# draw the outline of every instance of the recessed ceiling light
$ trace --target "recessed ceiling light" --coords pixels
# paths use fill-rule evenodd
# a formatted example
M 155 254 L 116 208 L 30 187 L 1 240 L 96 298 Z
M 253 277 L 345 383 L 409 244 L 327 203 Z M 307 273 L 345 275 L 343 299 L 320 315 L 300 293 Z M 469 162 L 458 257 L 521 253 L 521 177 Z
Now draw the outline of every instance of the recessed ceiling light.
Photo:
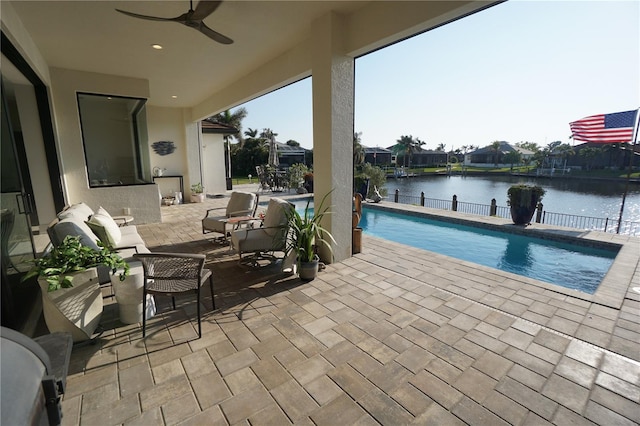
M 177 99 L 179 97 L 177 95 L 173 95 L 171 96 L 173 99 Z
M 159 50 L 163 49 L 163 46 L 158 44 L 151 44 L 152 48 L 155 48 L 153 49 Z

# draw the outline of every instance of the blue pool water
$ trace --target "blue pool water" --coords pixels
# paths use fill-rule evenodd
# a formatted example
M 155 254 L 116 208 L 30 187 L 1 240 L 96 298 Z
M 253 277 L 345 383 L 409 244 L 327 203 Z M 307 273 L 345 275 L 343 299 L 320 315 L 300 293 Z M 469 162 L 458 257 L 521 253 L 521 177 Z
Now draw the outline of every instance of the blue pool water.
M 587 293 L 593 294 L 614 261 L 617 251 L 572 244 L 486 229 L 374 209 L 365 209 L 359 225 L 366 234 L 464 260 Z M 306 203 L 296 202 L 297 211 L 303 212 Z

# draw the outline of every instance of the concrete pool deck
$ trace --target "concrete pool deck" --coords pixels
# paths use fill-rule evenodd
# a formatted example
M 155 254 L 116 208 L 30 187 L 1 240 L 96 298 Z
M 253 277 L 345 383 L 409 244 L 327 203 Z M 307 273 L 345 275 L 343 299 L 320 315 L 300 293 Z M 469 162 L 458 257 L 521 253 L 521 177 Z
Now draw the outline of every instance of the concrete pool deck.
M 203 289 L 203 337 L 198 340 L 194 327 L 195 305 L 185 298 L 174 312 L 160 299 L 161 312 L 148 323 L 147 338 L 142 340 L 140 326 L 119 323 L 116 302 L 108 298 L 103 321 L 105 332 L 96 345 L 74 348 L 63 406 L 63 424 L 222 424 L 466 424 L 638 424 L 640 420 L 640 295 L 631 289 L 640 286 L 638 266 L 640 239 L 605 234 L 580 232 L 585 238 L 613 242 L 628 247 L 607 276 L 612 284 L 601 294 L 588 295 L 365 235 L 362 254 L 328 266 L 313 282 L 301 283 L 296 277 L 281 274 L 276 265 L 255 270 L 240 267 L 235 254 L 201 234 L 200 221 L 206 209 L 226 205 L 228 197 L 196 204 L 162 207 L 163 223 L 137 226 L 148 247 L 153 250 L 204 253 L 213 272 L 217 311 L 212 311 L 208 286 Z M 553 228 L 551 232 L 579 232 Z M 496 221 L 475 216 L 473 220 Z

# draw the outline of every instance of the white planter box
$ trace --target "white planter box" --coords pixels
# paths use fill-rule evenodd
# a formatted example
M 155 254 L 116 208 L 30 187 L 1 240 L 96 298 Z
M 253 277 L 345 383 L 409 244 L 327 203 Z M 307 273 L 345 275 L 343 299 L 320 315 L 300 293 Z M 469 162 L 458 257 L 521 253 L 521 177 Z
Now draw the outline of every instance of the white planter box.
M 91 269 L 73 274 L 73 287 L 60 289 L 52 292 L 48 292 L 48 283 L 42 279 L 38 280 L 42 293 L 43 313 L 47 327 L 51 333 L 56 332 L 71 332 L 74 343 L 89 340 L 99 324 L 103 310 L 103 298 L 98 280 L 96 267 Z

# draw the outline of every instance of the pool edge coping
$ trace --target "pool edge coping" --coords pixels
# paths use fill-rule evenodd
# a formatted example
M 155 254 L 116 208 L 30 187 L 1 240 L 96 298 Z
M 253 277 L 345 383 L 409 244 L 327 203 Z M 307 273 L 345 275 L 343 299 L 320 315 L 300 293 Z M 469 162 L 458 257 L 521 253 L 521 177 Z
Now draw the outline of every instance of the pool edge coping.
M 510 220 L 498 217 L 474 215 L 446 210 L 442 210 L 413 205 L 383 202 L 379 203 L 365 203 L 363 207 L 407 214 L 449 222 L 457 223 L 511 233 L 608 249 L 619 249 L 610 268 L 594 293 L 590 294 L 490 267 L 468 262 L 480 266 L 516 277 L 520 280 L 525 279 L 531 284 L 542 289 L 619 310 L 622 306 L 624 300 L 632 285 L 640 260 L 637 248 L 640 243 L 640 238 L 631 236 L 612 234 L 596 231 L 582 230 L 535 223 L 526 226 L 514 225 Z

